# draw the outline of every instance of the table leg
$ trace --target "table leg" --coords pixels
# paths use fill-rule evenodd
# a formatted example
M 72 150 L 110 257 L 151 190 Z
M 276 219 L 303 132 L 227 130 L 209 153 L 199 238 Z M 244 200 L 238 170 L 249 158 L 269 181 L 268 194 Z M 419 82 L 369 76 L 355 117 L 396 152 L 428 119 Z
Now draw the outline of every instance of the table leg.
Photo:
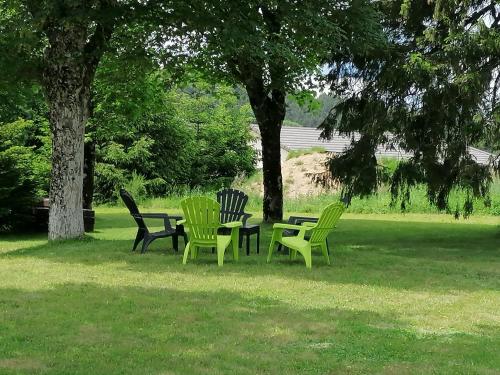
M 257 233 L 257 254 L 261 253 L 260 252 L 260 228 L 259 226 Z

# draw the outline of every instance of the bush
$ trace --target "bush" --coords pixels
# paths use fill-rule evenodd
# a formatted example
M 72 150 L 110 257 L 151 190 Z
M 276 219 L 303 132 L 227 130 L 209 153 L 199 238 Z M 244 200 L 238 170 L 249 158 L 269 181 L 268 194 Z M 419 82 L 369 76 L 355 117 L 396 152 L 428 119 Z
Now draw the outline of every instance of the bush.
M 229 185 L 238 174 L 251 174 L 254 170 L 255 154 L 250 145 L 250 127 L 251 111 L 249 107 L 239 105 L 233 88 L 226 86 L 211 86 L 204 82 L 182 88 L 175 87 L 166 91 L 164 82 L 154 73 L 154 79 L 146 79 L 142 76 L 135 78 L 143 89 L 134 88 L 135 95 L 143 95 L 155 99 L 135 98 L 143 106 L 134 108 L 130 115 L 130 106 L 124 106 L 116 95 L 105 95 L 117 83 L 97 84 L 96 109 L 90 126 L 96 129 L 93 135 L 96 147 L 95 199 L 97 203 L 114 202 L 117 198 L 117 191 L 126 185 L 139 189 L 135 194 L 142 196 L 162 196 L 173 193 L 181 187 L 208 189 L 215 189 Z
M 95 174 L 94 197 L 96 203 L 116 202 L 118 196 L 117 192 L 119 188 L 124 186 L 127 180 L 124 169 L 116 168 L 113 164 L 105 163 L 97 163 L 95 167 Z
M 144 201 L 147 197 L 146 180 L 142 175 L 138 174 L 134 171 L 131 176 L 130 180 L 125 183 L 125 189 L 133 196 L 135 201 L 140 203 L 140 202 Z
M 31 214 L 31 207 L 43 196 L 47 194 L 50 167 L 46 144 L 38 141 L 44 140 L 44 129 L 37 128 L 33 122 L 21 119 L 10 123 L 0 125 L 0 230 L 6 230 L 15 228 L 29 224 L 29 218 Z

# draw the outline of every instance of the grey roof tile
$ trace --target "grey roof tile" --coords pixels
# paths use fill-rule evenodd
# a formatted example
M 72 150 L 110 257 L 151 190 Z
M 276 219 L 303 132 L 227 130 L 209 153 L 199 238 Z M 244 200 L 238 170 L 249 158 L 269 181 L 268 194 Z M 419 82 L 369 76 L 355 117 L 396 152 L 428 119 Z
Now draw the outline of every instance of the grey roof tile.
M 337 133 L 334 134 L 331 140 L 326 140 L 320 139 L 321 131 L 315 128 L 305 127 L 297 127 L 283 126 L 281 133 L 281 146 L 288 150 L 298 150 L 309 149 L 313 147 L 323 147 L 327 152 L 341 153 L 347 149 L 351 143 L 351 138 L 343 136 Z M 385 157 L 405 158 L 409 158 L 412 154 L 391 145 L 378 145 L 377 155 Z M 469 151 L 475 160 L 480 164 L 486 165 L 493 156 L 491 153 L 473 147 L 469 147 Z M 259 130 L 257 125 L 252 124 L 251 128 L 259 137 Z M 354 138 L 359 140 L 359 135 L 355 134 Z

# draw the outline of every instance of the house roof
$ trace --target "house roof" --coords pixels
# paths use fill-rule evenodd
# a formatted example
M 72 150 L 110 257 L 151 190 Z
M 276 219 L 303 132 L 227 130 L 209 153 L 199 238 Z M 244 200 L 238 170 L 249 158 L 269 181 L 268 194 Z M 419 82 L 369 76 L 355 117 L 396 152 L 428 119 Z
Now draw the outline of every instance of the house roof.
M 338 132 L 334 134 L 331 140 L 324 140 L 320 138 L 321 131 L 315 128 L 307 127 L 297 127 L 283 126 L 281 133 L 281 147 L 287 150 L 300 150 L 309 149 L 313 147 L 323 147 L 327 152 L 341 153 L 345 151 L 350 145 L 352 141 L 350 137 L 342 136 Z M 390 145 L 379 145 L 376 154 L 381 157 L 410 158 L 412 154 L 400 149 L 396 146 Z M 473 147 L 469 147 L 469 151 L 478 163 L 485 165 L 489 163 L 490 158 L 495 157 L 490 153 Z M 250 126 L 257 136 L 261 136 L 257 125 L 254 124 Z M 359 135 L 355 134 L 353 139 L 359 139 Z

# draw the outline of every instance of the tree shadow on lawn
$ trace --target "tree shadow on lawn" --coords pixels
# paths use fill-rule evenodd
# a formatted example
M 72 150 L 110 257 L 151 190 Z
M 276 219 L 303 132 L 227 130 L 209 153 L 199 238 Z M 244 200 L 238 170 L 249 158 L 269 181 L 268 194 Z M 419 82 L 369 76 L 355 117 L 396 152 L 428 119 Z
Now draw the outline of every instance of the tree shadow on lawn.
M 403 215 L 401 221 L 387 220 L 354 219 L 348 218 L 341 219 L 337 229 L 330 235 L 330 241 L 334 247 L 338 244 L 342 247 L 350 247 L 360 249 L 383 248 L 387 249 L 395 255 L 399 255 L 440 260 L 468 257 L 476 259 L 480 255 L 493 256 L 500 256 L 500 228 L 492 225 L 474 224 L 458 222 L 452 223 L 421 222 L 415 221 L 404 221 Z M 101 213 L 96 225 L 96 231 L 93 235 L 97 238 L 101 238 L 106 232 L 124 234 L 132 241 L 136 232 L 136 226 L 133 220 L 128 214 L 112 213 Z M 272 225 L 260 222 L 256 219 L 250 219 L 251 223 L 260 224 L 262 228 L 261 249 L 266 255 L 272 231 Z M 161 229 L 161 223 L 157 221 L 148 221 L 149 224 Z M 251 243 L 251 251 L 255 253 L 255 237 Z
M 267 297 L 251 297 L 228 291 L 201 292 L 194 290 L 183 291 L 166 288 L 115 287 L 91 283 L 78 284 L 52 284 L 49 289 L 0 289 L 2 318 L 0 369 L 1 373 L 20 373 L 29 366 L 30 372 L 57 374 L 172 373 L 270 374 L 381 373 L 493 373 L 500 365 L 500 339 L 487 328 L 480 334 L 446 333 L 440 334 L 420 333 L 394 316 L 382 315 L 368 311 L 356 311 L 340 309 L 301 308 Z
M 171 248 L 171 239 L 161 239 L 154 242 L 147 253 L 142 255 L 130 251 L 136 231 L 134 227 L 124 229 L 108 229 L 94 236 L 99 239 L 88 238 L 84 241 L 47 244 L 18 249 L 4 254 L 0 257 L 34 257 L 57 262 L 92 265 L 111 263 L 124 263 L 127 270 L 154 273 L 160 272 L 209 273 L 220 275 L 235 273 L 246 277 L 273 276 L 289 279 L 308 280 L 331 283 L 369 285 L 401 289 L 442 291 L 447 290 L 500 290 L 500 252 L 496 244 L 494 226 L 453 223 L 425 223 L 346 219 L 342 221 L 330 238 L 333 266 L 327 266 L 324 259 L 318 255 L 313 256 L 313 271 L 306 270 L 301 256 L 297 261 L 290 261 L 286 255 L 275 252 L 270 265 L 265 264 L 271 232 L 269 225 L 263 225 L 260 256 L 255 255 L 255 239 L 252 240 L 252 254 L 249 258 L 240 250 L 240 263 L 233 262 L 230 250 L 226 251 L 225 266 L 219 270 L 216 264 L 216 257 L 207 248 L 196 261 L 190 259 L 187 266 L 182 266 L 183 240 L 177 255 Z
M 127 228 L 137 228 L 135 221 L 126 209 L 124 207 L 123 212 L 96 212 L 96 228 L 102 230 L 108 229 Z M 178 215 L 182 216 L 182 212 L 179 210 L 157 209 L 149 209 L 145 210 L 141 210 L 142 213 L 152 212 L 157 213 L 165 213 L 171 215 Z M 163 226 L 163 219 L 145 219 L 147 224 L 153 226 Z

